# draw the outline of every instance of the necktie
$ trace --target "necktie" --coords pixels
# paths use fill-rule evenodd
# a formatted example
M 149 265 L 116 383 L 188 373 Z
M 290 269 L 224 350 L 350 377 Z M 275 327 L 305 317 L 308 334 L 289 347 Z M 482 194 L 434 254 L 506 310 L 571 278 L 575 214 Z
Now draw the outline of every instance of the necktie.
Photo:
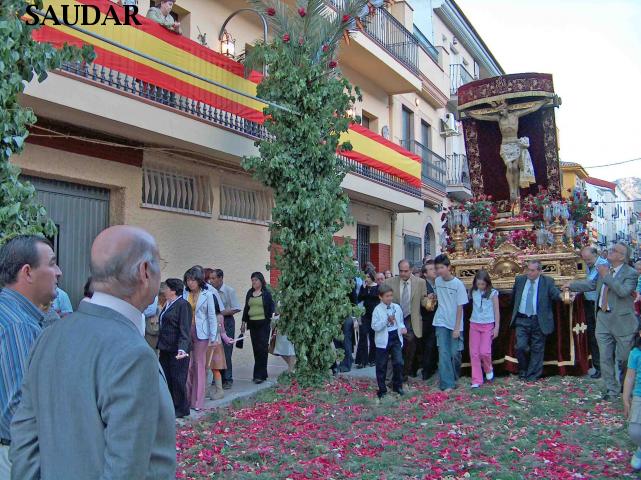
M 526 315 L 531 316 L 535 314 L 534 305 L 535 282 L 529 279 L 529 289 L 527 293 L 525 309 L 526 309 Z
M 601 307 L 602 310 L 609 311 L 608 298 L 608 293 L 609 289 L 607 285 L 604 285 L 602 291 L 603 289 L 603 293 Z M 615 273 L 615 272 L 614 268 L 610 268 L 610 273 L 613 277 Z
M 401 297 L 401 306 L 404 318 L 410 314 L 410 295 L 408 281 L 403 282 L 403 289 Z

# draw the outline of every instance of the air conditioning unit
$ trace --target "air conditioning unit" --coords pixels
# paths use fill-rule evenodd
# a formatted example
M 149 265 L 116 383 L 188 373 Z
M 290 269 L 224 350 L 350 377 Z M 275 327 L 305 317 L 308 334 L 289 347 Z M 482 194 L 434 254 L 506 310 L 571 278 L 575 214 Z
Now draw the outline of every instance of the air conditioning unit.
M 458 123 L 453 113 L 447 113 L 444 119 L 441 120 L 441 136 L 448 137 L 460 135 L 459 129 L 458 127 Z

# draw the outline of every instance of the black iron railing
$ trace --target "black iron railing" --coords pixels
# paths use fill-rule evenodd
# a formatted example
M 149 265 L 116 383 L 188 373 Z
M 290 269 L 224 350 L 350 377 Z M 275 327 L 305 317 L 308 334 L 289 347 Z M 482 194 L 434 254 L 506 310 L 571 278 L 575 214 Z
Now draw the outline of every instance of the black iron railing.
M 415 36 L 408 30 L 393 15 L 383 8 L 376 8 L 374 13 L 370 15 L 363 21 L 364 27 L 364 32 L 402 64 L 413 72 L 419 74 L 418 46 L 418 42 Z M 344 0 L 329 0 L 330 5 L 340 9 Z
M 98 64 L 88 64 L 77 62 L 71 62 L 62 64 L 61 70 L 97 83 L 177 110 L 254 139 L 268 139 L 269 135 L 265 127 L 258 123 L 247 120 L 242 117 L 196 100 L 179 95 L 169 90 L 139 80 L 117 71 Z M 354 172 L 376 182 L 417 197 L 421 195 L 420 189 L 411 185 L 399 178 L 342 156 L 340 156 L 350 168 Z
M 361 163 L 355 160 L 339 155 L 339 156 L 349 167 L 351 172 L 361 175 L 369 179 L 403 192 L 416 197 L 420 197 L 421 193 L 420 188 L 410 185 L 405 181 L 395 176 L 368 166 Z
M 470 178 L 468 164 L 466 155 L 460 154 L 447 155 L 447 186 L 456 185 L 461 185 L 470 189 Z
M 422 179 L 423 183 L 433 186 L 442 190 L 446 189 L 446 160 L 442 157 L 420 143 L 414 140 L 401 140 L 400 145 L 422 158 Z
M 460 64 L 451 64 L 450 67 L 451 91 L 451 95 L 456 95 L 459 87 L 463 85 L 471 82 L 474 80 L 474 76 L 466 69 L 464 65 Z

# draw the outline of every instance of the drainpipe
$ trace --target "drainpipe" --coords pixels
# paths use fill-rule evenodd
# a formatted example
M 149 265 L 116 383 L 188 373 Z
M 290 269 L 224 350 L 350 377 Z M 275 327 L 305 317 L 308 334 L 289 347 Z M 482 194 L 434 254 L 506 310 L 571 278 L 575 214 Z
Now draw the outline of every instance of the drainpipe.
M 391 226 L 391 240 L 390 249 L 390 269 L 393 273 L 394 257 L 395 234 L 396 221 L 397 219 L 397 214 L 393 211 L 390 216 Z

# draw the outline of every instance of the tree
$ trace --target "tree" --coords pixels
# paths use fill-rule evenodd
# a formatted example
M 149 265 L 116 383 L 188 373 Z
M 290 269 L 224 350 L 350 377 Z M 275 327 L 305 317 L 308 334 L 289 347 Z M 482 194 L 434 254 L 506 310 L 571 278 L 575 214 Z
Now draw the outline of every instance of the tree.
M 361 0 L 345 0 L 337 10 L 329 9 L 325 0 L 300 1 L 294 10 L 278 0 L 255 0 L 255 8 L 268 18 L 273 39 L 267 43 L 260 43 L 247 55 L 248 66 L 266 65 L 270 74 L 258 85 L 258 96 L 286 108 L 267 107 L 265 125 L 270 137 L 258 142 L 260 157 L 245 159 L 243 166 L 273 191 L 275 203 L 272 213 L 271 245 L 279 245 L 275 263 L 280 271 L 278 295 L 282 320 L 279 328 L 295 346 L 297 355 L 297 379 L 302 385 L 318 384 L 326 380 L 335 357 L 331 340 L 341 337 L 341 326 L 345 318 L 355 313 L 349 299 L 357 272 L 352 261 L 351 244 L 336 246 L 332 238 L 344 225 L 348 218 L 348 197 L 342 192 L 341 183 L 348 170 L 337 155 L 340 134 L 347 131 L 351 120 L 345 114 L 361 94 L 339 75 L 336 58 L 340 40 L 357 25 L 357 18 L 368 11 L 366 2 Z M 351 145 L 340 145 L 344 149 L 350 149 Z
M 47 218 L 45 209 L 38 204 L 35 191 L 32 185 L 19 179 L 20 170 L 9 162 L 10 157 L 23 151 L 25 139 L 28 135 L 28 127 L 36 123 L 36 117 L 30 109 L 22 107 L 19 103 L 19 95 L 34 77 L 41 83 L 47 78 L 47 72 L 60 66 L 62 62 L 82 59 L 86 61 L 92 61 L 94 57 L 93 50 L 89 47 L 79 49 L 65 45 L 62 49 L 56 50 L 52 45 L 35 42 L 30 35 L 39 25 L 29 25 L 21 19 L 25 14 L 28 3 L 21 0 L 3 0 L 0 4 L 0 88 L 0 245 L 15 235 L 28 233 L 49 236 L 55 235 L 55 225 Z M 38 8 L 42 8 L 42 0 L 37 0 L 36 4 Z

